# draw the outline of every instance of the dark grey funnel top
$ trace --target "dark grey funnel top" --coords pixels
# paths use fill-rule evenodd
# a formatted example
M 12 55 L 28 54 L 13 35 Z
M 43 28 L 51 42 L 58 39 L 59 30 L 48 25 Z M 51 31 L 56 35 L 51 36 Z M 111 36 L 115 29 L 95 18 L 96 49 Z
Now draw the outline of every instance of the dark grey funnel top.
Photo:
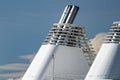
M 80 8 L 74 5 L 67 5 L 65 8 L 60 20 L 59 23 L 67 23 L 72 24 L 73 23 L 79 9 Z

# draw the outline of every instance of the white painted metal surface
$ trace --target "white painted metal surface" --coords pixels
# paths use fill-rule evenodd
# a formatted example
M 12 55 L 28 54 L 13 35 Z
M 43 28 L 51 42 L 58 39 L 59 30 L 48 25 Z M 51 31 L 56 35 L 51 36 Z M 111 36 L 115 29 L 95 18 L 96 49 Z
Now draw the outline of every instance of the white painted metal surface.
M 53 71 L 54 71 L 54 80 L 73 80 L 75 79 L 76 80 L 84 79 L 89 69 L 89 66 L 87 61 L 84 55 L 82 50 L 79 48 L 73 47 L 63 46 L 59 45 L 57 49 L 54 54 L 55 54 L 54 63 L 53 65 L 53 59 L 51 62 L 48 67 L 44 76 L 43 80 L 53 80 L 52 77 L 53 79 Z M 53 70 L 53 66 L 54 66 L 54 70 Z
M 53 65 L 51 61 L 53 58 L 53 54 L 55 54 L 55 61 L 54 74 L 56 79 L 54 80 L 59 80 L 60 78 L 64 78 L 61 80 L 71 79 L 75 78 L 76 79 L 84 79 L 85 75 L 86 75 L 88 70 L 89 70 L 89 66 L 87 60 L 86 60 L 82 51 L 80 48 L 64 46 L 58 45 L 60 46 L 52 45 L 42 45 L 40 49 L 37 54 L 33 60 L 33 61 L 27 71 L 23 77 L 23 79 L 21 80 L 43 80 L 41 79 L 46 80 L 46 79 L 48 80 L 52 79 L 53 72 L 52 67 L 53 69 Z
M 120 44 L 115 43 L 111 43 L 107 44 L 109 43 L 104 43 L 101 48 L 97 56 L 90 69 L 87 75 L 85 80 L 99 80 L 110 79 L 114 80 L 114 79 L 118 80 L 117 79 L 119 80 L 120 78 Z
M 28 69 L 23 77 L 23 79 L 21 80 L 41 80 L 45 71 L 47 66 L 51 60 L 52 58 L 52 56 L 57 47 L 56 45 L 42 45 L 35 57 L 32 62 Z
M 113 22 L 113 25 L 111 29 L 110 30 L 110 31 L 106 37 L 104 42 L 100 50 L 99 51 L 97 56 L 90 69 L 85 79 L 86 80 L 120 80 L 120 24 L 119 26 L 120 22 L 120 21 L 116 21 L 118 22 Z

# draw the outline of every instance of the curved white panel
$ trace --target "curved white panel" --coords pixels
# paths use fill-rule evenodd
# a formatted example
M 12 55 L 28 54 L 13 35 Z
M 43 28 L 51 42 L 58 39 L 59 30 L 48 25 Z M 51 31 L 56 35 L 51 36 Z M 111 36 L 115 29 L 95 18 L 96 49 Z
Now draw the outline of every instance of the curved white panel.
M 52 56 L 57 47 L 56 45 L 42 45 L 35 57 L 32 62 L 28 69 L 23 77 L 23 79 L 21 80 L 41 80 L 42 77 L 47 67 L 47 66 L 51 60 L 52 58 Z
M 120 44 L 116 43 L 104 43 L 101 48 L 97 56 L 90 69 L 87 75 L 85 80 L 96 80 L 101 79 L 99 80 L 114 79 L 112 80 L 116 79 L 120 79 L 120 68 L 119 70 L 120 66 Z

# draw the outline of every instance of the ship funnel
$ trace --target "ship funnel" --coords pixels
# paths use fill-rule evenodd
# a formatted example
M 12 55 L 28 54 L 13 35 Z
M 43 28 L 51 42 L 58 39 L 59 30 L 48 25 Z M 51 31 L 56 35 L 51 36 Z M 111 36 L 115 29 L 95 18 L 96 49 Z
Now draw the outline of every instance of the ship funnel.
M 87 76 L 86 76 L 85 80 L 120 80 L 120 21 L 117 21 L 113 22 L 113 24 L 110 30 L 106 36 L 105 40 L 100 49 L 90 69 L 88 72 Z
M 80 8 L 74 5 L 67 5 L 65 8 L 60 20 L 59 23 L 67 23 L 72 24 L 76 16 L 79 9 Z
M 80 80 L 81 77 L 83 80 L 84 76 L 82 75 L 86 75 L 86 74 L 89 68 L 87 61 L 84 56 L 83 48 L 88 49 L 86 45 L 88 45 L 86 39 L 86 35 L 82 26 L 77 26 L 73 24 L 72 24 L 76 16 L 79 9 L 80 8 L 74 5 L 69 5 L 67 6 L 66 6 L 64 11 L 59 22 L 60 23 L 53 24 L 53 26 L 49 32 L 48 35 L 41 46 L 34 58 L 32 62 L 25 73 L 22 79 L 23 80 Z M 90 50 L 84 50 L 85 52 Z M 84 55 L 90 55 L 88 54 L 84 53 L 86 54 Z M 86 59 L 92 59 L 90 58 L 86 57 L 88 58 Z

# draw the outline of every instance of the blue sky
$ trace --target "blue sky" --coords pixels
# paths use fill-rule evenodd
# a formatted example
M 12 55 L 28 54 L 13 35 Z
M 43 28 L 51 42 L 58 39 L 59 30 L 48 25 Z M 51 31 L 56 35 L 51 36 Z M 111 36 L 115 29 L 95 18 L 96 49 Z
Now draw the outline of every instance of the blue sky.
M 97 34 L 103 32 L 107 32 L 110 27 L 111 26 L 113 21 L 120 20 L 120 0 L 47 0 L 49 1 L 45 0 L 0 0 L 0 65 L 2 66 L 7 64 L 20 63 L 28 63 L 29 61 L 30 60 L 25 60 L 20 58 L 20 56 L 24 55 L 35 54 L 38 50 L 47 34 L 53 23 L 57 23 L 59 20 L 61 16 L 65 6 L 68 4 L 74 4 L 80 7 L 80 9 L 76 18 L 75 23 L 77 25 L 81 24 L 85 26 L 85 29 L 90 40 L 92 38 Z M 0 71 L 0 74 L 3 73 L 7 72 L 7 70 Z M 9 71 L 12 72 L 12 71 L 13 70 Z

